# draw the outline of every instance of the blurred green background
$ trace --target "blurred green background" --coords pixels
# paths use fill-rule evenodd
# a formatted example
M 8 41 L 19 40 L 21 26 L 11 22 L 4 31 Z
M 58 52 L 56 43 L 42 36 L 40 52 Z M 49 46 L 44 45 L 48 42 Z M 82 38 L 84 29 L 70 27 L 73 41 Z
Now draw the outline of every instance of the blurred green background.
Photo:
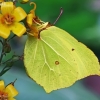
M 78 40 L 86 45 L 95 53 L 98 58 L 100 58 L 100 13 L 100 0 L 35 0 L 33 1 L 37 4 L 36 15 L 42 20 L 46 22 L 50 22 L 53 23 L 59 15 L 60 9 L 62 7 L 64 11 L 62 15 L 58 21 L 55 25 L 56 26 L 67 31 L 68 32 L 73 36 L 78 39 Z M 55 91 L 51 92 L 50 94 L 46 94 L 46 93 L 42 87 L 38 85 L 28 77 L 25 71 L 23 62 L 21 61 L 17 61 L 19 62 L 16 62 L 12 69 L 0 78 L 3 79 L 4 79 L 6 84 L 7 84 L 13 81 L 17 78 L 17 80 L 15 84 L 15 86 L 19 92 L 19 95 L 15 98 L 18 100 L 100 100 L 100 77 L 96 76 L 91 76 L 84 79 L 78 81 L 72 86 L 68 88 L 62 89 Z M 27 39 L 27 36 L 23 36 L 22 38 L 17 38 L 19 37 L 14 38 L 11 42 L 13 52 L 14 52 L 19 55 L 22 55 L 26 39 Z M 33 6 L 29 6 L 29 4 L 16 4 L 21 6 L 26 10 L 27 14 Z M 12 54 L 8 54 L 7 58 L 9 58 L 11 55 Z

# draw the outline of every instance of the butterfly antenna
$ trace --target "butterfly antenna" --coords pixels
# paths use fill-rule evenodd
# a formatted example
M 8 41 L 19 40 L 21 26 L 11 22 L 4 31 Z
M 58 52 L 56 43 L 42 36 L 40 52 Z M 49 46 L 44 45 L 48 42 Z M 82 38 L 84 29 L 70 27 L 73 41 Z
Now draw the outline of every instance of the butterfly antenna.
M 63 8 L 61 6 L 60 10 L 60 14 L 59 15 L 53 24 L 54 26 L 58 20 L 61 16 L 63 12 Z

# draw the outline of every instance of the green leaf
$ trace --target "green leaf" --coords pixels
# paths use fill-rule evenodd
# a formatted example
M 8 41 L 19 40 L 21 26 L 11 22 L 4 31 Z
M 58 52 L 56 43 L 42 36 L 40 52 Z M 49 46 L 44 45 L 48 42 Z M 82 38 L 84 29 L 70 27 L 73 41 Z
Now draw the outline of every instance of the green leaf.
M 53 90 L 71 86 L 74 82 L 90 75 L 99 75 L 100 73 L 99 69 L 100 69 L 99 63 L 98 60 L 92 51 L 86 47 L 86 46 L 79 42 L 73 37 L 65 31 L 61 29 L 54 26 L 52 26 L 40 32 L 40 39 L 34 38 L 36 37 L 29 36 L 25 46 L 24 57 L 24 62 L 28 75 L 39 84 L 44 87 L 45 91 L 49 93 L 50 92 Z

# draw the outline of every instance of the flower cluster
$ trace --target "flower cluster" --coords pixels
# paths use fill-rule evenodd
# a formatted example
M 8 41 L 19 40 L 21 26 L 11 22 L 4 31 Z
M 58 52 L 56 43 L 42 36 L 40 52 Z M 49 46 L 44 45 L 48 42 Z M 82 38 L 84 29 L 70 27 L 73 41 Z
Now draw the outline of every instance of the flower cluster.
M 8 38 L 8 36 L 9 36 L 11 31 L 18 36 L 20 36 L 25 33 L 26 29 L 20 22 L 21 20 L 25 19 L 25 18 L 27 15 L 25 11 L 20 7 L 15 7 L 14 3 L 12 2 L 3 2 L 1 3 L 1 7 L 0 22 L 0 36 L 4 38 Z
M 23 8 L 19 7 L 16 7 L 16 3 L 15 3 L 11 1 L 3 2 L 3 0 L 1 0 L 0 16 L 0 37 L 1 37 L 5 39 L 9 37 L 10 33 L 12 32 L 16 35 L 20 37 L 21 36 L 25 33 L 28 33 L 33 36 L 38 37 L 39 31 L 39 29 L 40 31 L 42 27 L 43 29 L 43 26 L 44 22 L 43 22 L 36 16 L 35 15 L 36 4 L 33 2 L 30 3 L 31 6 L 33 3 L 34 7 L 30 12 L 29 14 L 26 13 Z M 28 0 L 24 1 L 22 2 L 28 2 L 26 1 Z
M 0 77 L 1 76 L 13 66 L 14 61 L 14 57 L 18 59 L 19 59 L 19 56 L 12 56 L 12 58 L 6 61 L 10 61 L 8 62 L 2 62 L 2 60 L 3 56 L 10 52 L 11 50 L 11 48 L 8 42 L 12 38 L 8 39 L 10 35 L 11 31 L 14 35 L 15 36 L 19 36 L 20 38 L 23 34 L 28 33 L 28 34 L 37 38 L 39 38 L 40 35 L 39 34 L 41 30 L 45 28 L 48 24 L 49 23 L 46 23 L 40 20 L 35 14 L 36 4 L 34 2 L 30 2 L 30 5 L 34 5 L 34 8 L 27 14 L 24 10 L 23 8 L 16 6 L 16 2 L 11 1 L 7 0 L 8 1 L 2 0 L 0 0 L 0 37 L 3 38 L 0 42 L 2 45 L 2 47 L 0 57 L 0 64 L 6 64 L 4 68 L 0 73 Z M 12 84 L 9 84 L 9 85 L 5 87 L 3 81 L 0 81 L 0 100 L 16 100 L 13 97 L 17 95 L 18 93 L 17 91 Z M 30 0 L 24 0 L 20 3 L 25 3 L 29 1 Z
M 11 32 L 15 35 L 20 37 L 24 34 L 27 33 L 33 36 L 39 37 L 38 36 L 39 30 L 39 26 L 42 25 L 43 22 L 37 17 L 35 15 L 36 4 L 33 2 L 30 3 L 30 5 L 34 5 L 34 7 L 29 13 L 29 14 L 26 13 L 23 8 L 19 7 L 17 7 L 15 2 L 9 1 L 0 0 L 0 37 L 4 39 L 4 41 L 0 41 L 2 45 L 3 48 L 0 56 L 0 64 L 2 63 L 2 59 L 5 54 L 10 52 L 12 50 L 5 52 L 5 47 L 7 38 L 9 38 Z M 14 98 L 18 93 L 18 92 L 14 87 L 12 84 L 10 84 L 6 86 L 4 85 L 4 81 L 1 80 L 0 83 L 0 100 L 15 100 Z M 2 76 L 2 72 L 3 72 L 3 74 L 12 66 L 11 63 L 13 62 L 7 62 L 9 63 L 5 68 L 7 67 L 8 68 L 5 72 L 4 68 L 3 70 L 4 71 L 0 72 L 0 76 Z M 30 0 L 23 0 L 22 4 L 23 3 L 25 3 L 29 1 Z M 8 46 L 7 49 L 8 51 Z M 13 57 L 12 58 L 13 60 Z

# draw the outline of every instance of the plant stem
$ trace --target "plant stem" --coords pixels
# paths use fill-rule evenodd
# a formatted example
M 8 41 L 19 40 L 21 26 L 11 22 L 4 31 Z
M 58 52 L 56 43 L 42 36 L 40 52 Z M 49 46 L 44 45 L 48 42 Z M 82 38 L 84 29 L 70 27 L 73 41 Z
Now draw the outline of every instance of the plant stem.
M 4 39 L 2 43 L 2 49 L 0 59 L 0 64 L 1 66 L 2 59 L 5 53 L 4 54 L 4 49 L 6 48 L 4 48 L 6 41 L 6 39 Z
M 3 57 L 3 53 L 1 53 L 0 61 L 0 65 Z
M 17 35 L 14 34 L 11 38 L 6 41 L 9 41 L 15 37 Z
M 3 45 L 2 39 L 1 41 L 0 39 L 0 43 Z
M 3 45 L 2 48 L 0 59 L 0 65 L 2 60 L 4 53 L 3 52 L 4 50 Z

